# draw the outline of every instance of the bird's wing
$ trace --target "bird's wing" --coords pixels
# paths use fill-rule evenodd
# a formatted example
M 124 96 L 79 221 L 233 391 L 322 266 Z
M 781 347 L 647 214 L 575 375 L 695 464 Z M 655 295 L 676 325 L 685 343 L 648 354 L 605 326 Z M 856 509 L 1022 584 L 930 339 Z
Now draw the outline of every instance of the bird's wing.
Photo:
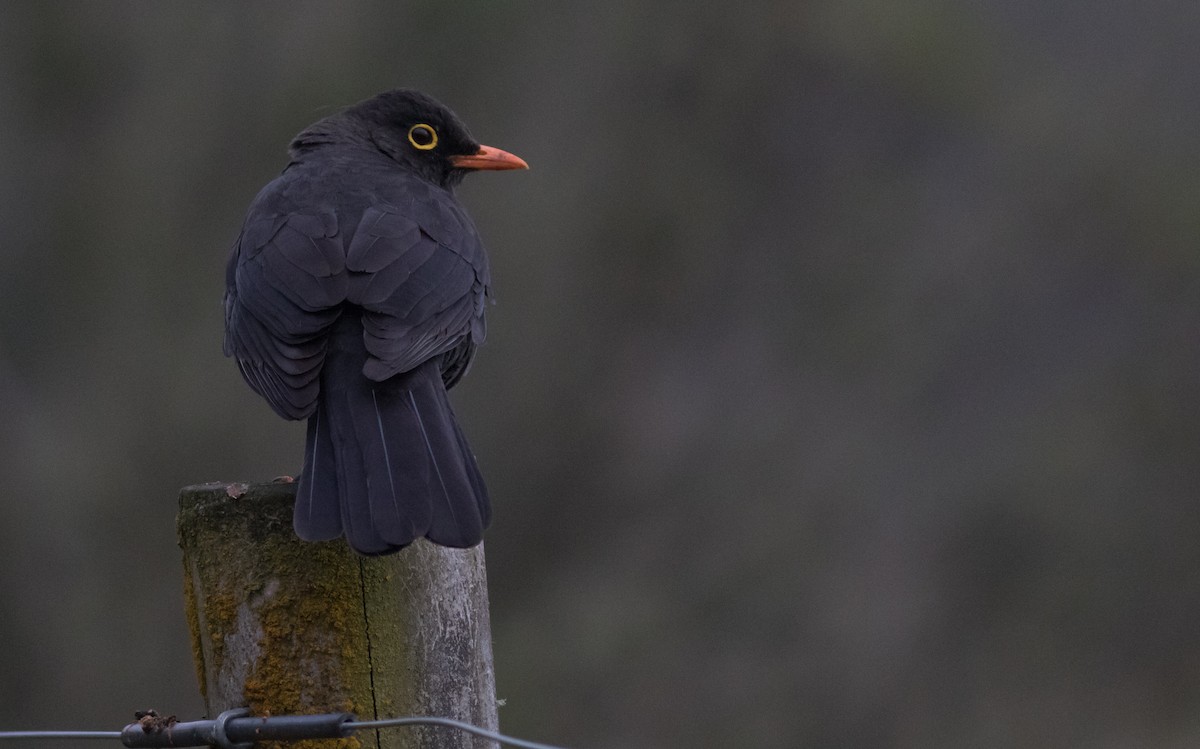
M 362 318 L 368 359 L 363 371 L 368 378 L 379 381 L 412 369 L 432 357 L 450 352 L 456 381 L 475 346 L 484 340 L 484 306 L 490 283 L 487 255 L 469 218 L 447 193 L 418 190 L 413 198 L 396 204 L 378 204 L 365 211 L 347 252 L 346 262 L 349 278 L 348 300 L 365 310 Z
M 281 215 L 254 215 L 248 219 L 234 248 L 227 270 L 225 354 L 234 356 L 246 381 L 285 419 L 303 419 L 314 413 L 319 386 L 319 373 L 325 357 L 326 333 L 338 316 L 338 306 L 345 300 L 348 282 L 336 218 L 331 212 Z

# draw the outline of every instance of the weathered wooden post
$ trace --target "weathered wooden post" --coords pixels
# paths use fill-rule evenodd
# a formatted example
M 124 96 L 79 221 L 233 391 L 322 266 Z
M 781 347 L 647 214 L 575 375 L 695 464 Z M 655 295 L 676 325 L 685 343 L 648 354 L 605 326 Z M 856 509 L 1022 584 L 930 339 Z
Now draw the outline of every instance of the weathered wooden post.
M 232 707 L 248 706 L 255 716 L 352 711 L 362 720 L 413 715 L 434 715 L 468 722 L 494 731 L 498 729 L 483 548 L 448 549 L 421 541 L 393 555 L 367 558 L 354 554 L 342 540 L 316 544 L 299 541 L 290 528 L 296 486 L 285 483 L 243 485 L 211 484 L 187 487 L 181 492 L 178 531 L 183 554 L 186 603 L 200 688 L 210 717 Z M 470 747 L 488 744 L 465 733 L 442 727 L 410 727 L 381 731 L 362 731 L 336 742 L 346 747 Z

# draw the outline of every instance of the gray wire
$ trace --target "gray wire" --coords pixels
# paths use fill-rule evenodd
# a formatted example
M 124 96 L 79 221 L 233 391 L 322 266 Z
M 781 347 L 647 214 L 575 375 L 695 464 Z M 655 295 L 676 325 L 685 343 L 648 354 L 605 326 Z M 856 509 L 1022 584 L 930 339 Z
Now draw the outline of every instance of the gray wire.
M 529 741 L 507 736 L 478 727 L 474 725 L 446 718 L 434 717 L 404 717 L 369 721 L 352 721 L 342 724 L 344 728 L 351 730 L 378 728 L 425 724 L 451 727 L 502 743 L 527 749 L 562 749 L 561 747 Z
M 475 725 L 446 718 L 434 717 L 402 717 L 398 718 L 369 721 L 349 721 L 342 725 L 347 730 L 373 729 L 415 725 L 435 725 L 456 728 L 460 730 L 505 744 L 526 749 L 562 749 L 562 747 L 519 739 L 484 729 Z M 116 731 L 8 731 L 0 733 L 0 739 L 122 739 L 122 732 Z
M 0 739 L 117 739 L 121 739 L 123 733 L 108 731 L 10 731 L 8 732 L 0 732 Z

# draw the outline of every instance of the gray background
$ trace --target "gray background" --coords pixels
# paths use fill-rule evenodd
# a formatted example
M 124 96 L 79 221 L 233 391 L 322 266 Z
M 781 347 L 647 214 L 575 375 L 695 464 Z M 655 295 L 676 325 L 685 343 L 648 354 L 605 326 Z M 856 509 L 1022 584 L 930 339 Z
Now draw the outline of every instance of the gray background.
M 1026 0 L 692 3 L 613 0 L 593 8 L 532 0 L 508 3 L 3 3 L 0 7 L 0 728 L 117 728 L 146 706 L 192 718 L 202 711 L 190 662 L 173 525 L 177 488 L 208 480 L 258 480 L 299 470 L 303 427 L 278 420 L 221 356 L 223 265 L 250 198 L 286 164 L 286 141 L 307 123 L 387 87 L 417 86 L 451 105 L 482 141 L 525 156 L 533 171 L 473 176 L 460 192 L 491 248 L 498 303 L 490 312 L 491 338 L 453 398 L 493 491 L 497 518 L 487 540 L 502 726 L 509 733 L 580 747 L 683 746 L 1013 747 L 1194 746 L 1200 738 L 1200 511 L 1198 505 L 1200 237 L 1200 5 L 1181 2 Z

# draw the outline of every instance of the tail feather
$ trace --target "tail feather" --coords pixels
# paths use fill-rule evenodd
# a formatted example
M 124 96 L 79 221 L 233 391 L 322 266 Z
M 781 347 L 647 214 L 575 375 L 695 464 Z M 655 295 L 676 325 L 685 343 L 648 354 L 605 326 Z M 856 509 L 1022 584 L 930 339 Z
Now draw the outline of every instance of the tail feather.
M 476 503 L 476 510 L 480 519 L 481 528 L 486 529 L 491 523 L 491 509 L 490 498 L 480 470 L 479 469 L 475 457 L 457 420 L 452 418 L 452 422 L 461 454 L 464 460 L 466 472 L 471 485 Z
M 370 430 L 374 420 L 369 405 L 360 388 L 346 388 L 339 398 L 329 403 L 329 416 L 334 425 L 332 436 L 337 448 L 335 455 L 338 486 L 337 502 L 340 506 L 343 528 L 348 542 L 358 552 L 371 555 L 387 553 L 401 547 L 404 543 L 396 544 L 383 537 L 374 517 L 375 506 L 371 498 L 371 484 L 380 477 L 372 475 L 371 451 L 373 447 Z
M 342 534 L 342 520 L 340 508 L 337 469 L 330 427 L 327 418 L 323 419 L 325 408 L 322 403 L 308 421 L 305 461 L 297 494 L 294 515 L 294 525 L 298 536 L 307 541 L 321 541 L 334 539 Z
M 444 546 L 467 547 L 477 544 L 490 520 L 490 505 L 481 474 L 452 411 L 436 359 L 382 382 L 372 382 L 360 373 L 365 353 L 353 349 L 362 346 L 360 328 L 353 343 L 333 348 L 323 373 L 319 408 L 309 422 L 305 466 L 300 481 L 295 518 L 296 533 L 307 540 L 324 540 L 344 533 L 351 547 L 363 554 L 390 553 L 423 536 Z
M 370 391 L 373 415 L 370 432 L 363 435 L 367 450 L 367 469 L 370 480 L 369 499 L 373 528 L 392 545 L 403 546 L 423 535 L 429 524 L 430 509 L 423 497 L 427 494 L 429 472 L 420 435 L 412 425 L 413 420 L 401 391 L 376 385 Z
M 431 513 L 430 523 L 425 535 L 433 541 L 446 546 L 467 547 L 478 543 L 487 524 L 486 513 L 480 509 L 488 504 L 486 491 L 480 491 L 484 483 L 473 458 L 463 439 L 438 370 L 433 366 L 419 387 L 408 390 L 408 398 L 425 446 L 430 468 L 428 491 Z

